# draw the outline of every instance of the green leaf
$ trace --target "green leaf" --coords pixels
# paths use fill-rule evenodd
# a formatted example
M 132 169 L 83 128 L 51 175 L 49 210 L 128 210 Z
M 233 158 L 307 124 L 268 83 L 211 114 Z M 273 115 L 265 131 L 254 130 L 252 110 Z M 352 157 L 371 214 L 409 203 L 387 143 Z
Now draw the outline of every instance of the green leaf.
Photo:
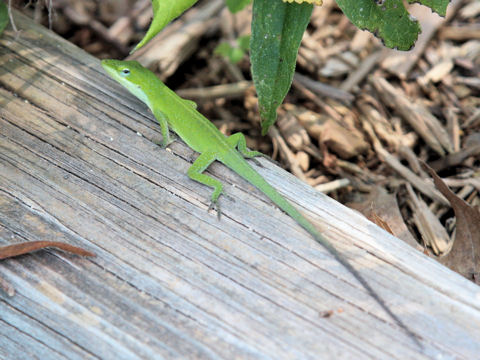
M 250 49 L 250 40 L 251 36 L 249 35 L 242 35 L 244 36 L 240 36 L 237 40 L 238 45 L 241 50 L 246 51 Z
M 231 63 L 235 64 L 242 60 L 243 56 L 245 55 L 245 51 L 241 50 L 240 48 L 231 46 L 229 43 L 223 42 L 216 47 L 214 51 L 215 54 L 220 55 L 227 58 Z
M 151 24 L 145 36 L 136 46 L 131 52 L 132 53 L 137 50 L 144 45 L 149 41 L 156 35 L 171 21 L 182 14 L 185 11 L 194 5 L 198 0 L 152 0 L 153 14 L 153 19 Z
M 439 15 L 444 16 L 446 15 L 447 7 L 451 0 L 408 0 L 408 3 L 419 3 L 426 6 L 430 7 L 433 11 L 437 12 Z
M 249 48 L 250 39 L 250 35 L 245 35 L 240 37 L 236 41 L 237 45 L 233 46 L 226 42 L 222 42 L 215 48 L 214 53 L 222 56 L 227 58 L 231 63 L 235 64 L 242 60 L 242 59 Z
M 253 1 L 251 0 L 226 0 L 226 4 L 230 12 L 234 13 L 238 12 L 244 8 Z
M 8 10 L 7 5 L 2 1 L 0 1 L 0 34 L 2 33 L 9 21 Z
M 250 44 L 251 51 L 252 75 L 258 95 L 260 115 L 262 120 L 262 134 L 266 134 L 269 128 L 276 120 L 276 110 L 286 95 L 292 83 L 298 50 L 304 32 L 311 16 L 313 5 L 305 3 L 301 4 L 285 3 L 280 0 L 253 0 L 252 32 Z
M 387 47 L 394 48 L 401 50 L 409 50 L 414 44 L 421 30 L 419 23 L 407 11 L 402 0 L 336 0 L 338 5 L 349 19 L 360 29 L 367 29 L 379 37 Z M 445 15 L 449 0 L 408 0 L 409 3 L 417 2 L 430 7 L 441 15 Z

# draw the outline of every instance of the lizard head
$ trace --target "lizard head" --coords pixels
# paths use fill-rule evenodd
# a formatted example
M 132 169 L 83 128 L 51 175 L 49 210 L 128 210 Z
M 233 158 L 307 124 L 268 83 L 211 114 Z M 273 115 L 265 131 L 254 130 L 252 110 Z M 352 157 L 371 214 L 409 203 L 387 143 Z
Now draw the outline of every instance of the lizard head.
M 155 75 L 136 61 L 125 61 L 108 59 L 106 60 L 102 60 L 101 65 L 110 76 L 130 91 L 131 93 L 150 106 L 148 99 L 147 92 L 151 87 L 152 79 L 156 80 Z

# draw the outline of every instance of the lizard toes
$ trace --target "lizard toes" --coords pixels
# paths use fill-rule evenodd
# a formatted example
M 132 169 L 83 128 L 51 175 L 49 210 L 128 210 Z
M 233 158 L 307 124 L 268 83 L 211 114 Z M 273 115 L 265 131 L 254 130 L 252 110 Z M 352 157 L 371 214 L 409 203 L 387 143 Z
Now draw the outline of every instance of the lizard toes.
M 217 201 L 212 201 L 209 206 L 207 210 L 209 212 L 211 210 L 215 210 L 217 213 L 217 217 L 219 220 L 221 216 L 221 212 L 220 207 Z

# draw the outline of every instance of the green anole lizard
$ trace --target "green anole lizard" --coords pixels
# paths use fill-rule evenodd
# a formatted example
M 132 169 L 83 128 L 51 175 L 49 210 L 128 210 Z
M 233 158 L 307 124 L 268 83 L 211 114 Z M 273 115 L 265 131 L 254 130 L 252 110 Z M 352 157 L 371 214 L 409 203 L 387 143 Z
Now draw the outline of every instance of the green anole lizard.
M 187 145 L 200 154 L 188 170 L 187 174 L 191 179 L 213 188 L 210 208 L 216 207 L 219 212 L 217 203 L 223 189 L 221 182 L 203 173 L 211 163 L 218 160 L 256 187 L 307 231 L 319 243 L 323 246 L 352 274 L 387 313 L 418 343 L 414 336 L 397 316 L 393 313 L 359 273 L 353 267 L 306 218 L 251 167 L 245 159 L 263 155 L 261 152 L 247 150 L 245 138 L 242 133 L 237 133 L 227 137 L 223 134 L 205 117 L 197 111 L 195 103 L 181 98 L 170 89 L 150 71 L 135 61 L 103 60 L 101 65 L 111 77 L 117 81 L 148 106 L 160 124 L 163 138 L 162 145 L 167 146 L 170 142 L 169 129 L 173 130 Z

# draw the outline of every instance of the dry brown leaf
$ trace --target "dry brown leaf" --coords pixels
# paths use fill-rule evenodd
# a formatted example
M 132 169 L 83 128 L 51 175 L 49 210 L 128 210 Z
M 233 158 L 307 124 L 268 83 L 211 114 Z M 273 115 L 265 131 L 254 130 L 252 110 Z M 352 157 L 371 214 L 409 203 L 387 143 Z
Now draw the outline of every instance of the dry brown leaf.
M 385 189 L 379 186 L 375 186 L 372 190 L 368 197 L 360 202 L 346 204 L 347 206 L 361 212 L 366 217 L 371 221 L 395 236 L 399 238 L 415 248 L 420 250 L 421 248 L 409 231 L 404 221 L 398 206 L 396 196 L 388 193 Z M 384 222 L 387 226 L 382 226 L 380 222 Z
M 425 164 L 423 164 L 432 177 L 437 188 L 449 201 L 455 213 L 456 219 L 456 233 L 453 245 L 449 253 L 445 256 L 438 260 L 446 266 L 478 284 L 480 284 L 480 279 L 477 268 L 480 257 L 480 212 L 477 207 L 473 207 L 455 194 L 448 187 L 432 168 Z

